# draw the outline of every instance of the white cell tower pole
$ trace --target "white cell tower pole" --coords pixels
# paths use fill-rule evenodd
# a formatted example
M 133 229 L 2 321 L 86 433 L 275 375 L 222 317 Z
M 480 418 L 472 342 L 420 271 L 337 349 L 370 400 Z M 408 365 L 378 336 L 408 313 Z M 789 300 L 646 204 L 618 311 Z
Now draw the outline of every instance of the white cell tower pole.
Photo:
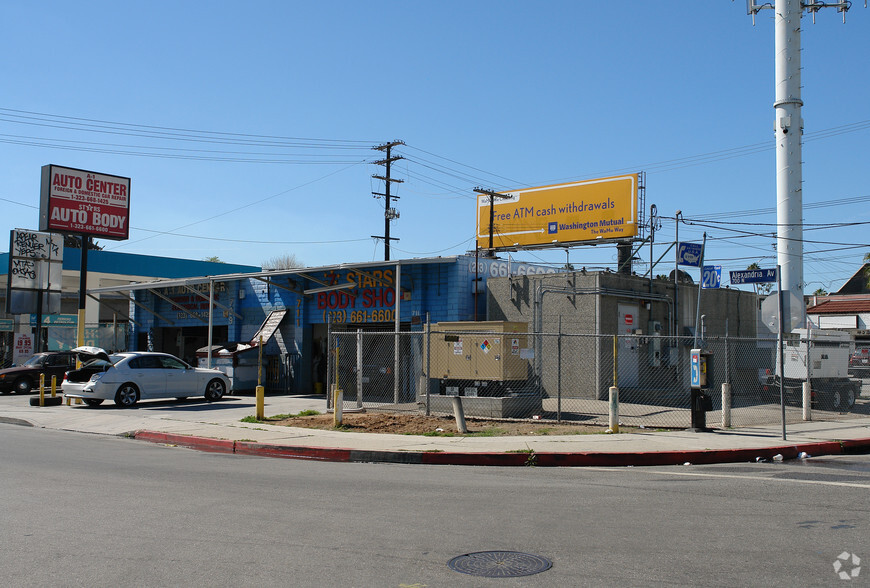
M 803 122 L 801 115 L 801 20 L 804 8 L 815 14 L 821 7 L 834 7 L 845 14 L 851 4 L 845 1 L 827 2 L 812 0 L 775 0 L 775 7 L 768 4 L 758 5 L 755 0 L 747 0 L 747 9 L 754 19 L 755 13 L 764 8 L 774 8 L 775 17 L 775 104 L 777 231 L 777 259 L 780 266 L 783 292 L 791 292 L 794 296 L 786 296 L 785 301 L 793 300 L 800 301 L 797 308 L 786 308 L 785 317 L 792 317 L 793 322 L 787 332 L 792 328 L 805 326 L 806 314 L 803 299 L 804 279 L 803 275 L 802 160 L 802 144 Z
M 802 167 L 801 163 L 803 122 L 801 115 L 801 81 L 800 42 L 802 9 L 800 0 L 775 0 L 775 104 L 777 231 L 777 260 L 782 270 L 782 291 L 791 291 L 797 298 L 788 295 L 784 300 L 800 300 L 799 309 L 788 309 L 786 316 L 791 316 L 797 324 L 790 327 L 805 326 L 806 317 L 803 301 L 803 282 Z

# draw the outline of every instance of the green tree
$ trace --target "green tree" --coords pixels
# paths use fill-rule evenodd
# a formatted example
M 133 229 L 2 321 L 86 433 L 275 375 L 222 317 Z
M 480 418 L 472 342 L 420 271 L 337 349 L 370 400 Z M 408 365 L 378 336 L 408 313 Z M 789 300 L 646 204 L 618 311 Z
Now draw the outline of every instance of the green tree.
M 772 288 L 772 283 L 756 283 L 753 284 L 755 291 L 757 295 L 767 295 L 771 292 Z M 748 266 L 746 270 L 757 270 L 762 269 L 757 262 L 754 262 Z
M 210 256 L 202 259 L 204 260 L 203 261 L 215 263 L 226 263 L 217 256 Z
M 828 292 L 823 288 L 818 288 L 817 290 L 813 292 L 814 297 L 815 296 L 827 296 Z
M 81 249 L 81 237 L 77 235 L 64 235 L 64 246 L 68 248 Z M 87 239 L 87 246 L 88 250 L 103 250 L 103 246 L 94 241 L 92 237 L 88 236 Z

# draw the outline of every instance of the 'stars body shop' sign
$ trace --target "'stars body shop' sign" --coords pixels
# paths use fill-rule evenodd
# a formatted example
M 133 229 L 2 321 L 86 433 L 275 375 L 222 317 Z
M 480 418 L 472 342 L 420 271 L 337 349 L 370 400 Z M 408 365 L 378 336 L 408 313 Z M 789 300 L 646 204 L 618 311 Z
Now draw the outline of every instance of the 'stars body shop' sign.
M 115 240 L 126 240 L 129 235 L 130 178 L 116 176 L 53 165 L 46 165 L 41 168 L 40 230 L 90 235 Z

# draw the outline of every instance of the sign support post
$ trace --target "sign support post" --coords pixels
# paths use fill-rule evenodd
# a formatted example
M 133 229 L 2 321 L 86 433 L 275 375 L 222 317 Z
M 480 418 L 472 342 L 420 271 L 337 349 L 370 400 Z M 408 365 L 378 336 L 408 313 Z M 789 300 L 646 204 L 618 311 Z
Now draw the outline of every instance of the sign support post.
M 783 346 L 784 342 L 783 331 L 783 302 L 781 278 L 781 267 L 778 263 L 776 270 L 776 275 L 778 298 L 778 327 L 777 331 L 779 368 L 779 382 L 781 406 L 782 432 L 782 438 L 784 442 L 786 439 L 786 419 L 784 393 L 784 355 Z
M 87 292 L 87 272 L 89 237 L 81 233 L 81 244 L 79 298 L 77 326 L 77 346 L 80 347 L 85 345 L 84 337 L 85 333 L 86 300 Z

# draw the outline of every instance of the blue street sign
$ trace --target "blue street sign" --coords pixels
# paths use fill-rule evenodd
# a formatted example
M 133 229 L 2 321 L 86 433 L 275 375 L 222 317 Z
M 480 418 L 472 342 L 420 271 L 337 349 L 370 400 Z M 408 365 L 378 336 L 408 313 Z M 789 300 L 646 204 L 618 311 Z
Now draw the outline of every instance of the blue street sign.
M 677 260 L 678 265 L 690 266 L 695 267 L 700 267 L 702 251 L 702 245 L 697 243 L 683 242 L 678 243 Z
M 721 282 L 721 273 L 722 269 L 720 265 L 714 266 L 704 266 L 702 273 L 702 288 L 715 289 L 720 288 Z
M 732 285 L 752 283 L 767 283 L 776 281 L 776 268 L 764 269 L 733 271 L 730 272 L 730 281 Z

